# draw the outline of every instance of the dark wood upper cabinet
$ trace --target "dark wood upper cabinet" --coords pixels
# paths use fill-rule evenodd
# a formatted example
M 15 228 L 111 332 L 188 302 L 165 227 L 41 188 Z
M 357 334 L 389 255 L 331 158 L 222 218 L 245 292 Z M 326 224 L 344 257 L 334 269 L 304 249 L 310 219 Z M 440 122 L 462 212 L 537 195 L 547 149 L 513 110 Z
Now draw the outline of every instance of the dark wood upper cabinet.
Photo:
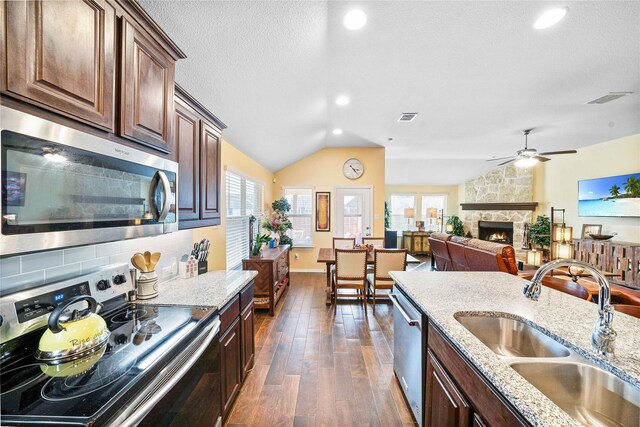
M 6 27 L 6 85 L 3 84 L 3 92 L 34 103 L 39 106 L 110 131 L 114 130 L 114 109 L 115 67 L 116 11 L 113 5 L 105 0 L 79 0 L 55 2 L 54 1 L 14 1 L 4 2 L 6 19 L 3 23 Z
M 201 131 L 201 180 L 202 184 L 200 188 L 201 194 L 201 204 L 200 206 L 202 219 L 220 219 L 220 193 L 219 189 L 220 177 L 220 166 L 221 162 L 220 155 L 220 134 L 213 127 L 202 122 Z
M 227 126 L 176 83 L 175 94 L 174 134 L 171 146 L 171 158 L 179 163 L 179 190 L 178 195 L 179 217 L 179 226 L 181 229 L 220 225 L 221 147 L 221 130 Z
M 449 377 L 440 364 L 431 352 L 427 352 L 426 405 L 426 425 L 429 427 L 469 427 L 472 415 L 472 409 L 454 383 Z
M 121 71 L 122 75 L 121 96 L 120 132 L 122 136 L 152 146 L 168 153 L 170 141 L 174 106 L 175 60 L 164 51 L 158 43 L 149 38 L 131 22 L 123 17 L 122 22 L 122 50 Z
M 179 163 L 178 213 L 180 221 L 191 221 L 200 219 L 200 160 L 200 137 L 199 133 L 200 119 L 196 112 L 176 98 L 175 105 L 174 136 L 172 153 L 174 160 Z

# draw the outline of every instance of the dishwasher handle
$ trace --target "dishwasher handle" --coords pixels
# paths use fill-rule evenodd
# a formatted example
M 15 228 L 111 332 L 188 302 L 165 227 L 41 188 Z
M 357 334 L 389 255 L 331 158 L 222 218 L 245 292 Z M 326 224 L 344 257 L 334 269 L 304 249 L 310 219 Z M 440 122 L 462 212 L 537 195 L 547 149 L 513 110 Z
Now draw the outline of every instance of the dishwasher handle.
M 124 420 L 120 427 L 132 427 L 137 426 L 162 398 L 178 383 L 197 361 L 211 343 L 220 330 L 221 323 L 218 319 L 200 335 L 205 335 L 204 341 L 199 345 L 193 354 L 171 378 L 143 404 Z
M 393 304 L 398 310 L 403 317 L 406 322 L 411 326 L 419 326 L 421 321 L 417 320 L 411 319 L 408 314 L 402 306 L 400 302 L 397 298 L 397 295 L 392 293 L 388 293 L 389 297 L 391 300 Z

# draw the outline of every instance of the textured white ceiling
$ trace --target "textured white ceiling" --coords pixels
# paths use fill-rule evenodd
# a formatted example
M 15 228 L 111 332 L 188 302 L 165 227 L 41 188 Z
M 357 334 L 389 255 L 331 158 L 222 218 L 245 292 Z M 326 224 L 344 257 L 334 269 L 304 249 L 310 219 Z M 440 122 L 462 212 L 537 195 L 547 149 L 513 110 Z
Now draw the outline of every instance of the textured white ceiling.
M 413 2 L 391 1 L 366 2 L 238 1 L 140 1 L 189 57 L 177 66 L 177 81 L 228 125 L 224 138 L 274 172 L 326 146 L 386 145 L 388 184 L 456 184 L 494 167 L 483 160 L 510 155 L 523 145 L 522 129 L 534 128 L 529 145 L 543 151 L 577 148 L 640 132 L 640 1 L 544 2 Z M 531 27 L 540 12 L 557 3 L 571 8 L 566 18 L 557 25 L 541 32 Z M 343 15 L 356 5 L 368 14 L 368 23 L 361 31 L 351 32 L 342 26 Z M 604 105 L 584 104 L 611 91 L 631 91 L 635 94 Z M 411 123 L 396 122 L 401 112 L 419 112 L 419 116 Z M 345 93 L 352 99 L 348 107 L 335 106 L 335 96 Z M 340 137 L 330 134 L 335 126 L 345 130 Z M 466 159 L 457 165 L 454 159 Z

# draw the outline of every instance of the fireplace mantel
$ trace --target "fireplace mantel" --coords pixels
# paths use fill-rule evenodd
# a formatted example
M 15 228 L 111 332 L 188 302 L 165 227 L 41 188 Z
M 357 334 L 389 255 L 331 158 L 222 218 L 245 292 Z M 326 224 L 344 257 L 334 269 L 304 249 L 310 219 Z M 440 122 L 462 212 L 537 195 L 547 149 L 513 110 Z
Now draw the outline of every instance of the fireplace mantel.
M 534 211 L 539 203 L 535 202 L 505 202 L 503 203 L 461 203 L 460 205 L 463 211 L 465 210 L 486 211 L 496 210 L 505 211 Z

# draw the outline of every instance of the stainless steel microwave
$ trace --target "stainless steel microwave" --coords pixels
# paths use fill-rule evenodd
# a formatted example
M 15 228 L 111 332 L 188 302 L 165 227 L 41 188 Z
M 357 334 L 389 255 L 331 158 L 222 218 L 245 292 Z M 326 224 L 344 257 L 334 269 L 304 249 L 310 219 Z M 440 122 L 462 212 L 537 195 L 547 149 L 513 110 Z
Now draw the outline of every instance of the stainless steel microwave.
M 0 106 L 0 133 L 1 195 L 0 255 L 7 255 L 163 234 L 179 230 L 176 207 L 178 164 L 162 158 L 4 106 Z

